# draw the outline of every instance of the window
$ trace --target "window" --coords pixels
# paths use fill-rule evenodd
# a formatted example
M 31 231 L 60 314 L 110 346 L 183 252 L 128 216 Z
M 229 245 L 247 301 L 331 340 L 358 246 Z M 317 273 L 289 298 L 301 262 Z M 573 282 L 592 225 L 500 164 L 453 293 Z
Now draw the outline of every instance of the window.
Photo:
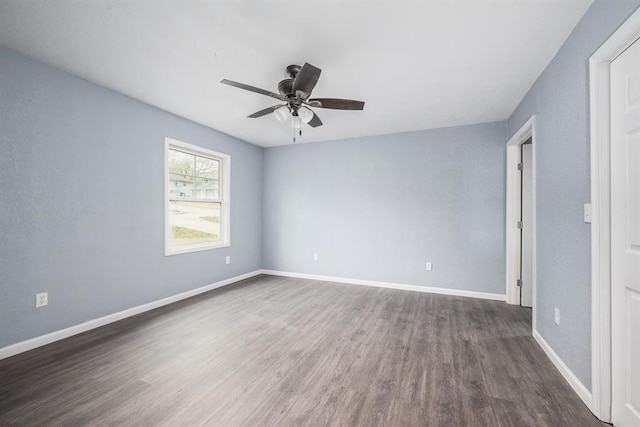
M 165 171 L 166 206 L 165 211 L 165 255 L 170 255 L 229 246 L 229 192 L 230 156 L 168 138 L 166 138 Z

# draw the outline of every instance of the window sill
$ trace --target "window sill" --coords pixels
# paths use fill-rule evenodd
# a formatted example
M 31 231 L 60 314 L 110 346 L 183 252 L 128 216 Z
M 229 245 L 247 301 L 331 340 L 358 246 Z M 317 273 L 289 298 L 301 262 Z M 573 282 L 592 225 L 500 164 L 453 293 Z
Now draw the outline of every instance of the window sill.
M 228 247 L 230 246 L 230 243 L 226 242 L 224 243 L 220 243 L 200 245 L 187 247 L 179 249 L 171 249 L 165 248 L 165 256 L 169 256 L 202 251 L 213 249 Z

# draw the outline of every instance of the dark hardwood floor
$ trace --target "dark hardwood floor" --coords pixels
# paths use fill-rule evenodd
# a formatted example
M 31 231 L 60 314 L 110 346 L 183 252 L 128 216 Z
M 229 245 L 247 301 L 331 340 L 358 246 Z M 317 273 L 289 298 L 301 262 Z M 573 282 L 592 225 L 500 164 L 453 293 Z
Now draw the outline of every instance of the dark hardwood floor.
M 577 397 L 531 337 L 530 310 L 493 301 L 267 276 L 260 276 L 88 332 L 0 362 L 0 425 L 33 426 L 126 426 L 130 425 L 167 426 L 320 426 L 601 426 Z

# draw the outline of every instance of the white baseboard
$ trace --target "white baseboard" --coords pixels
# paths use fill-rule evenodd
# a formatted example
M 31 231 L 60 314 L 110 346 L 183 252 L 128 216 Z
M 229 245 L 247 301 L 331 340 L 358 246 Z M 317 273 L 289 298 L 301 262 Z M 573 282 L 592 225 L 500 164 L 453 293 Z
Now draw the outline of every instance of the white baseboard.
M 145 312 L 221 287 L 249 278 L 256 276 L 261 274 L 261 269 L 220 281 L 215 283 L 168 297 L 148 303 L 95 319 L 60 330 L 14 344 L 0 348 L 0 360 L 52 343 L 84 332 L 93 329 Z
M 542 337 L 539 332 L 534 330 L 533 335 L 534 338 L 555 366 L 580 398 L 591 411 L 592 409 L 592 394 L 576 376 L 566 364 L 562 360 Z
M 414 285 L 356 279 L 336 277 L 301 273 L 297 273 L 262 269 L 263 274 L 323 281 L 351 284 L 385 288 L 440 294 L 502 301 L 506 301 L 506 295 L 445 288 Z

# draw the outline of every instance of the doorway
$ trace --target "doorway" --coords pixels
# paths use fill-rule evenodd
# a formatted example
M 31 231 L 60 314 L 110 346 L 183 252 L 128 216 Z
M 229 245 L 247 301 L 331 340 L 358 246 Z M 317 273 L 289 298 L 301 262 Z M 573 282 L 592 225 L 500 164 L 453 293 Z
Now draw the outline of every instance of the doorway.
M 532 116 L 515 134 L 507 144 L 506 235 L 506 301 L 511 304 L 532 307 L 532 332 L 536 330 L 535 296 L 536 268 L 536 248 L 535 177 L 535 116 Z
M 589 59 L 590 98 L 592 230 L 591 234 L 592 296 L 592 394 L 590 409 L 602 420 L 615 422 L 622 426 L 635 425 L 640 421 L 640 373 L 635 362 L 630 366 L 623 362 L 640 353 L 638 332 L 640 321 L 637 310 L 640 306 L 638 284 L 640 274 L 638 261 L 633 259 L 640 251 L 640 228 L 639 207 L 632 207 L 640 204 L 640 177 L 637 167 L 640 157 L 640 132 L 637 128 L 640 112 L 640 73 L 637 53 L 640 36 L 640 8 L 625 22 L 612 35 Z M 617 72 L 615 63 L 619 60 L 626 63 Z
M 521 159 L 519 168 L 521 176 L 521 219 L 519 225 L 521 236 L 521 243 L 520 258 L 521 256 L 519 285 L 520 295 L 520 305 L 526 307 L 533 307 L 533 291 L 532 287 L 533 281 L 533 215 L 532 206 L 533 200 L 532 195 L 533 173 L 532 166 L 532 140 L 530 137 L 526 142 L 521 145 Z

